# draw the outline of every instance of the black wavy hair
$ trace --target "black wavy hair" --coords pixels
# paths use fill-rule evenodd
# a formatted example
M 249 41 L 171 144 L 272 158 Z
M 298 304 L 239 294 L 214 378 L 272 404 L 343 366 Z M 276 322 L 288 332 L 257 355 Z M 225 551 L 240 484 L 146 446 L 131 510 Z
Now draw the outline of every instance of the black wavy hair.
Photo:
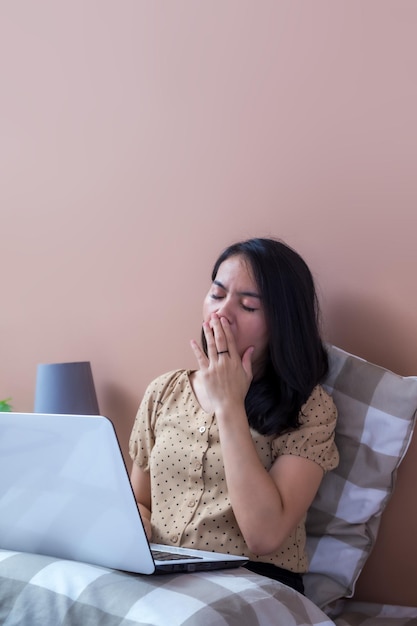
M 215 280 L 220 265 L 231 256 L 242 256 L 249 263 L 261 295 L 269 332 L 269 353 L 264 371 L 260 378 L 252 381 L 245 400 L 245 406 L 250 426 L 262 435 L 276 435 L 300 426 L 300 410 L 317 384 L 323 379 L 328 370 L 328 356 L 319 331 L 319 305 L 313 277 L 307 265 L 300 255 L 282 241 L 268 238 L 253 238 L 229 246 L 219 255 L 212 272 L 212 280 Z

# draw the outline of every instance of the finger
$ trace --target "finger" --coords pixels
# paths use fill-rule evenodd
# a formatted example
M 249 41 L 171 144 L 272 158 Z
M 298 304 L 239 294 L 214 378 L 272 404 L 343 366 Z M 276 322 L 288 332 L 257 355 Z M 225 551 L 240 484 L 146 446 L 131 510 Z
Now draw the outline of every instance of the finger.
M 213 316 L 211 320 L 213 331 L 214 338 L 217 352 L 218 355 L 223 354 L 229 351 L 228 348 L 228 342 L 222 325 L 219 316 Z
M 237 355 L 236 343 L 228 321 L 225 317 L 220 317 L 220 321 L 226 341 L 226 348 L 229 352 L 231 356 Z
M 244 368 L 245 372 L 249 379 L 250 380 L 252 380 L 253 376 L 252 367 L 252 358 L 254 350 L 254 346 L 250 346 L 245 352 L 243 355 L 242 360 L 242 367 Z
M 203 330 L 206 341 L 207 349 L 207 355 L 209 360 L 213 361 L 217 356 L 217 349 L 213 331 L 208 322 L 203 322 Z
M 192 349 L 196 358 L 199 368 L 200 369 L 207 367 L 208 363 L 208 361 L 207 357 L 204 352 L 199 345 L 195 340 L 191 340 L 190 343 Z

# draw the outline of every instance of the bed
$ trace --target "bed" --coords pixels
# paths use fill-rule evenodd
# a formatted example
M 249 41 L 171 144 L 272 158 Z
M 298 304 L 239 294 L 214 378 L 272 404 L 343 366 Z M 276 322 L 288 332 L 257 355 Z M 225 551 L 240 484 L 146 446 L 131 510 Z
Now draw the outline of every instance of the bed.
M 215 626 L 417 626 L 417 607 L 397 607 L 355 602 L 347 602 L 339 616 L 333 621 L 309 599 L 283 584 L 255 574 L 243 568 L 212 572 L 152 576 L 134 575 L 87 564 L 38 555 L 0 550 L 0 625 L 12 626 Z
M 333 622 L 309 600 L 295 591 L 277 582 L 250 572 L 244 568 L 191 574 L 172 574 L 155 576 L 135 575 L 90 565 L 38 555 L 0 551 L 0 624 L 10 626 L 97 626 L 133 625 L 178 626 L 219 626 L 233 624 L 237 626 L 251 626 L 276 623 L 291 626 L 330 626 Z
M 212 572 L 152 576 L 136 575 L 53 557 L 0 550 L 0 624 L 6 626 L 219 626 L 227 625 L 246 626 L 417 626 L 417 605 L 409 607 L 356 602 L 354 598 L 355 584 L 375 544 L 382 514 L 393 492 L 397 470 L 407 451 L 414 429 L 417 401 L 417 377 L 402 377 L 329 345 L 330 369 L 325 386 L 332 393 L 339 411 L 336 438 L 341 458 L 338 468 L 326 475 L 307 517 L 307 545 L 310 561 L 310 571 L 305 577 L 306 597 L 280 583 L 258 575 L 243 568 Z

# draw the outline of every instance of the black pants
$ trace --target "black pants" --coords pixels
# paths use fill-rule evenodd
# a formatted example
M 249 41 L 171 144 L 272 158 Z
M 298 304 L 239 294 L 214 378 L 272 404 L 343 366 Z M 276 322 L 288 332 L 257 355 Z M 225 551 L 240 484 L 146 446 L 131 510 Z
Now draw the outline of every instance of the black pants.
M 301 574 L 292 572 L 288 570 L 279 567 L 272 564 L 254 561 L 249 561 L 244 567 L 256 573 L 281 582 L 301 593 L 304 594 L 304 588 L 302 576 Z

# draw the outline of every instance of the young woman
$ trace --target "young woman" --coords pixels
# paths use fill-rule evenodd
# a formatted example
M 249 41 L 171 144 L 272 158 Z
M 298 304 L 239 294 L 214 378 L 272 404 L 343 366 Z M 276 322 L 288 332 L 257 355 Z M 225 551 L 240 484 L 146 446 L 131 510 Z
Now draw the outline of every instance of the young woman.
M 245 555 L 250 559 L 248 568 L 303 591 L 302 576 L 308 566 L 305 550 L 305 516 L 325 472 L 337 466 L 338 454 L 333 440 L 337 413 L 333 401 L 320 385 L 328 369 L 327 355 L 319 333 L 317 298 L 312 275 L 303 259 L 283 242 L 271 239 L 251 239 L 231 246 L 222 252 L 214 266 L 211 285 L 203 305 L 202 347 L 194 339 L 191 344 L 198 366 L 195 371 L 178 370 L 161 376 L 149 385 L 136 417 L 130 440 L 130 454 L 133 461 L 131 481 L 149 539 L 154 542 Z

